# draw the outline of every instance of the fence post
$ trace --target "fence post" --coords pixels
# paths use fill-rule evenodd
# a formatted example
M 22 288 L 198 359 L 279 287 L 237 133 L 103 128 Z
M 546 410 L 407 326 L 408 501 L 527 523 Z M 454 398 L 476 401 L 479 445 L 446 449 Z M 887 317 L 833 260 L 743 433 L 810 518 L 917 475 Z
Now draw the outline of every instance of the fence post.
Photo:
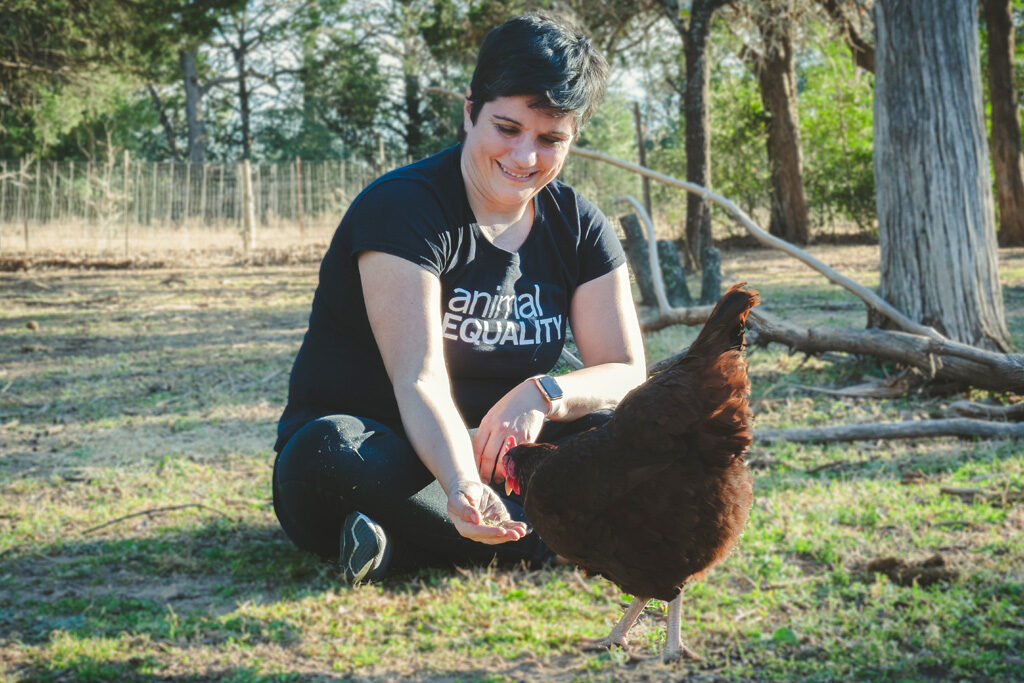
M 86 223 L 89 224 L 92 219 L 92 212 L 95 207 L 93 200 L 95 166 L 93 158 L 89 157 L 87 171 L 86 194 L 86 209 L 85 213 L 86 217 Z
M 247 254 L 255 247 L 255 205 L 253 193 L 252 178 L 250 160 L 244 159 L 240 167 L 240 172 L 242 176 L 243 204 L 244 223 L 243 226 L 243 238 L 244 248 Z
M 191 206 L 191 162 L 185 162 L 185 169 L 186 173 L 185 178 L 185 188 L 183 202 L 184 204 L 182 214 L 182 223 L 186 225 L 189 219 L 189 214 Z
M 129 151 L 125 148 L 123 156 L 123 185 L 122 189 L 123 207 L 124 241 L 124 247 L 125 257 L 127 258 L 129 254 L 129 205 L 128 183 L 129 161 Z
M 175 184 L 174 177 L 175 173 L 174 162 L 168 160 L 169 176 L 167 183 L 168 189 L 168 202 L 166 218 L 166 224 L 171 226 L 173 215 L 174 185 Z
M 152 162 L 152 169 L 150 206 L 148 207 L 147 218 L 147 225 L 151 226 L 156 218 L 157 206 L 157 184 L 159 162 Z
M 303 198 L 302 175 L 301 161 L 300 157 L 296 156 L 295 161 L 296 188 L 297 196 L 297 203 L 298 219 L 300 232 L 300 236 L 304 236 L 305 232 L 303 206 Z
M 39 212 L 40 212 L 40 196 L 42 167 L 42 161 L 40 160 L 37 164 L 35 193 L 32 218 L 37 224 L 41 223 Z
M 18 189 L 17 214 L 23 221 L 24 241 L 24 248 L 27 253 L 30 249 L 27 209 L 27 203 L 24 198 L 25 180 L 27 165 L 27 160 L 23 157 L 20 161 Z
M 75 179 L 75 164 L 73 160 L 69 162 L 69 181 L 68 204 L 67 208 L 69 219 L 75 215 L 74 213 Z
M 135 164 L 135 177 L 133 189 L 133 203 L 135 218 L 135 223 L 138 227 L 142 223 L 143 199 L 142 195 L 141 172 L 141 168 L 142 164 Z
M 2 239 L 3 225 L 6 219 L 6 189 L 7 167 L 6 161 L 0 161 L 0 254 L 2 254 Z
M 271 211 L 273 215 L 275 228 L 279 229 L 281 225 L 280 206 L 280 188 L 277 170 L 279 165 L 275 162 L 270 163 L 271 185 Z
M 60 162 L 54 161 L 52 162 L 51 187 L 51 197 L 49 217 L 49 221 L 55 221 L 57 214 L 57 188 L 59 177 L 58 167 Z
M 225 167 L 222 163 L 218 167 L 219 174 L 217 203 L 216 201 L 217 211 L 217 218 L 216 222 L 219 230 L 220 224 L 223 220 L 224 185 Z
M 208 173 L 208 164 L 204 162 L 202 165 L 202 181 L 200 193 L 200 225 L 207 225 L 206 214 L 207 192 L 206 188 Z

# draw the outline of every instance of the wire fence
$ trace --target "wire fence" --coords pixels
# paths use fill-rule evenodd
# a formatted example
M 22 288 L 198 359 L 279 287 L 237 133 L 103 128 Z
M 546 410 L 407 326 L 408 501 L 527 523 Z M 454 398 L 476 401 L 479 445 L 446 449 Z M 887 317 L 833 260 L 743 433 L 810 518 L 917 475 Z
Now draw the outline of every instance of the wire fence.
M 252 244 L 246 243 L 246 199 L 243 164 L 201 164 L 137 161 L 126 155 L 102 162 L 14 160 L 0 161 L 0 256 L 54 253 L 135 255 L 180 250 L 244 249 L 252 246 L 286 248 L 328 242 L 350 202 L 376 176 L 409 160 L 389 159 L 377 164 L 359 160 L 301 161 L 250 164 L 253 217 Z M 614 198 L 625 193 L 641 197 L 640 180 L 635 174 L 593 161 L 570 156 L 560 177 L 600 206 L 609 216 L 617 214 Z M 655 205 L 655 221 L 673 221 L 680 201 Z

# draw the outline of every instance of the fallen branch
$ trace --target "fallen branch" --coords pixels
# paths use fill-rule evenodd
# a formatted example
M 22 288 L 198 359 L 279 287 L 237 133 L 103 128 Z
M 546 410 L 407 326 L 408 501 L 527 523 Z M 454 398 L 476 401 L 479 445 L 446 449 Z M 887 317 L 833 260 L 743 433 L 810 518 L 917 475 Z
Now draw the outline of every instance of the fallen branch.
M 902 332 L 876 329 L 862 330 L 846 330 L 823 328 L 811 329 L 799 328 L 765 312 L 753 309 L 748 318 L 748 327 L 754 332 L 750 340 L 752 344 L 763 345 L 772 342 L 784 344 L 792 351 L 814 354 L 830 351 L 841 351 L 853 354 L 868 355 L 916 367 L 924 371 L 929 377 L 962 382 L 976 387 L 1024 394 L 1024 355 L 995 353 L 952 342 L 936 340 Z
M 846 460 L 834 461 L 822 464 L 805 470 L 806 473 L 813 474 L 832 469 L 842 469 L 849 467 L 865 465 L 878 460 L 878 456 L 870 458 L 854 461 Z
M 113 525 L 136 517 L 154 515 L 176 510 L 191 508 L 197 508 L 209 510 L 218 514 L 229 520 L 234 519 L 220 510 L 203 504 L 193 503 L 185 504 L 155 508 L 144 510 L 119 517 L 102 524 L 92 527 L 82 532 L 84 536 Z
M 963 400 L 954 402 L 949 405 L 949 411 L 966 417 L 996 419 L 1005 419 L 1011 421 L 1024 421 L 1024 402 L 1003 406 L 989 405 Z
M 977 501 L 1000 505 L 1006 505 L 1024 500 L 1024 491 L 1007 489 L 997 490 L 987 490 L 975 488 L 941 487 L 939 493 L 959 497 L 962 501 L 969 504 Z
M 964 418 L 948 419 L 841 425 L 813 428 L 802 428 L 755 430 L 754 439 L 762 443 L 783 441 L 803 443 L 825 443 L 863 440 L 934 437 L 943 436 L 976 437 L 994 439 L 1024 439 L 1024 424 L 994 423 Z
M 790 385 L 791 389 L 796 389 L 835 396 L 855 398 L 894 398 L 905 395 L 909 388 L 901 385 L 891 386 L 883 382 L 870 382 L 839 389 L 835 389 L 798 384 Z

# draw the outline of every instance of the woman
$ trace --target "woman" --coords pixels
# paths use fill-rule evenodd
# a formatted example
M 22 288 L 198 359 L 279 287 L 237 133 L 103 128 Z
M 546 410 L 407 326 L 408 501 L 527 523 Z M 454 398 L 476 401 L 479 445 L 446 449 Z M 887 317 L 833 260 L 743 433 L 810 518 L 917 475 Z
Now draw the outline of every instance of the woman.
M 323 260 L 307 332 L 292 370 L 288 404 L 280 421 L 274 477 L 274 508 L 286 533 L 299 547 L 340 561 L 343 578 L 352 584 L 377 578 L 389 567 L 481 562 L 492 559 L 541 563 L 553 557 L 536 535 L 528 535 L 520 501 L 501 497 L 490 485 L 504 481 L 500 456 L 508 442 L 552 441 L 607 420 L 608 410 L 645 377 L 644 352 L 621 247 L 609 222 L 598 209 L 556 179 L 574 138 L 591 114 L 605 84 L 608 66 L 587 38 L 568 24 L 542 14 L 518 16 L 489 32 L 482 45 L 464 109 L 464 142 L 436 155 L 383 176 L 366 188 L 349 207 Z M 547 375 L 560 355 L 568 321 L 586 367 L 554 379 Z

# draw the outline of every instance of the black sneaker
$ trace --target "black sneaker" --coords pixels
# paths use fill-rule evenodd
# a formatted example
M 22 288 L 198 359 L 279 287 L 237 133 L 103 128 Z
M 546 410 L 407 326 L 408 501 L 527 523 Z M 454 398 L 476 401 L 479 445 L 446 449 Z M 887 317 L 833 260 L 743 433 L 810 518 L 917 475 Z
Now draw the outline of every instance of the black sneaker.
M 390 548 L 383 528 L 364 514 L 357 511 L 349 514 L 344 521 L 341 532 L 339 559 L 342 580 L 347 584 L 354 586 L 381 578 L 386 570 Z

